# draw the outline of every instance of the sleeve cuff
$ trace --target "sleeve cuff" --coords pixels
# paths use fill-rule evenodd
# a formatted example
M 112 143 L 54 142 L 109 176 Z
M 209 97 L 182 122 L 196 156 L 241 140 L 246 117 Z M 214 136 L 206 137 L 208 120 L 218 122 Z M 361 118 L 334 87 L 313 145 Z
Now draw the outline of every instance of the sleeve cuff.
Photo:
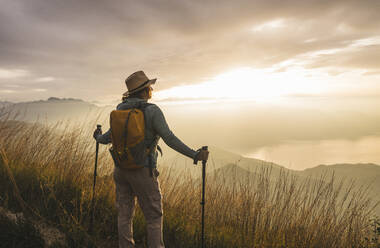
M 193 163 L 196 165 L 198 162 L 198 158 L 197 160 L 198 155 L 201 151 L 199 148 L 195 153 L 194 157 L 193 158 Z

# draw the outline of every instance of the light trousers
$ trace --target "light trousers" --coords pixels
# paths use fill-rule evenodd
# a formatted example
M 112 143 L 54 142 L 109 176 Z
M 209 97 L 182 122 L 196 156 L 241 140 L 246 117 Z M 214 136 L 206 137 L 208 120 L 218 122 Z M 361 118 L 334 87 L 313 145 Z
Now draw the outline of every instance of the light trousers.
M 162 205 L 162 198 L 159 183 L 156 176 L 152 177 L 149 169 L 145 168 L 133 170 L 125 170 L 115 167 L 114 174 L 114 179 L 116 187 L 116 205 L 118 209 L 118 226 L 119 248 L 133 248 L 135 244 L 133 237 L 133 219 L 137 200 L 146 220 L 147 225 L 148 245 L 149 248 L 164 248 L 162 229 L 163 216 Z M 156 170 L 152 174 L 157 175 Z

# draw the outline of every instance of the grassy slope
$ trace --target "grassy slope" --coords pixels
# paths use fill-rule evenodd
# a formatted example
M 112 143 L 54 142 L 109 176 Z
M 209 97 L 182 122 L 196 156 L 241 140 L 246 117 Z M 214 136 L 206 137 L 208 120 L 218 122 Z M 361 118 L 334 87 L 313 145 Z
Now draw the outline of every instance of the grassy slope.
M 207 190 L 206 221 L 207 247 L 349 247 L 372 247 L 365 239 L 374 233 L 369 219 L 371 204 L 367 200 L 365 192 L 345 191 L 333 184 L 329 178 L 309 183 L 300 180 L 284 171 L 273 182 L 270 170 L 263 169 L 248 181 L 243 183 L 233 180 L 228 187 L 217 177 L 208 177 Z M 89 226 L 94 142 L 86 137 L 91 137 L 91 131 L 82 127 L 70 128 L 74 132 L 55 132 L 54 128 L 49 128 L 21 123 L 0 122 L 1 134 L 0 145 L 4 150 L 9 162 L 0 161 L 0 204 L 14 212 L 23 211 L 28 218 L 40 219 L 56 226 L 66 234 L 69 247 L 117 247 L 117 231 L 114 187 L 111 176 L 107 176 L 110 168 L 101 168 L 97 188 L 95 211 L 94 232 L 88 233 Z M 167 247 L 199 247 L 200 185 L 190 174 L 172 175 L 170 169 L 161 170 L 160 180 L 164 197 L 164 236 Z M 134 222 L 136 243 L 143 248 L 146 240 L 144 218 L 138 210 Z M 102 149 L 100 164 L 110 164 L 109 156 Z M 7 166 L 15 180 L 11 182 Z M 20 198 L 26 202 L 24 209 L 20 203 Z M 15 184 L 19 190 L 19 199 L 15 188 Z

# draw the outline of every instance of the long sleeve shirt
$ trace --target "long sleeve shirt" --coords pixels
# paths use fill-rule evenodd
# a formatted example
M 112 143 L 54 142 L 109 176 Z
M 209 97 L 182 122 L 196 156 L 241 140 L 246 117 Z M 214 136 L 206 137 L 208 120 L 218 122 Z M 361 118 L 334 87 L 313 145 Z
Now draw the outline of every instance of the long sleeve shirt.
M 154 142 L 158 142 L 159 138 L 162 138 L 165 143 L 170 147 L 176 151 L 194 160 L 198 152 L 190 148 L 179 139 L 173 133 L 170 129 L 160 108 L 157 105 L 153 104 L 145 108 L 146 127 L 145 138 L 146 146 L 149 147 Z M 123 110 L 128 109 L 132 107 L 140 102 L 146 102 L 146 100 L 137 98 L 128 98 L 117 106 L 116 110 Z M 97 136 L 96 141 L 102 144 L 107 144 L 111 143 L 111 131 L 110 128 L 107 132 L 102 135 Z M 145 163 L 145 167 L 156 167 L 157 163 L 157 159 L 158 153 L 156 152 L 152 156 L 150 160 Z

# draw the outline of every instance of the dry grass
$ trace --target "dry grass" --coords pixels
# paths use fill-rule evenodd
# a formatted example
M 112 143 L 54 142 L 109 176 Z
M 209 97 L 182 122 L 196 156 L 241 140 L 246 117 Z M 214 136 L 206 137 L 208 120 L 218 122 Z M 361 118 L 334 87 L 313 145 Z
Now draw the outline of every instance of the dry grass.
M 368 247 L 372 245 L 364 240 L 372 233 L 372 227 L 368 217 L 373 215 L 374 204 L 367 198 L 367 188 L 357 188 L 353 182 L 335 182 L 333 177 L 322 176 L 319 180 L 303 179 L 296 177 L 289 172 L 281 171 L 280 176 L 271 182 L 271 168 L 264 168 L 244 180 L 238 180 L 231 184 L 225 184 L 224 175 L 216 175 L 208 180 L 207 195 L 207 231 L 211 247 L 222 247 L 218 243 L 223 236 L 223 242 L 234 243 L 233 247 Z M 199 187 L 195 187 L 193 179 L 189 178 L 179 186 L 175 183 L 165 183 L 164 188 L 166 205 L 184 219 L 195 220 L 200 214 L 197 205 L 199 201 Z M 172 181 L 170 176 L 164 174 L 164 182 Z M 197 230 L 193 230 L 195 236 Z
M 303 180 L 283 170 L 273 181 L 271 168 L 265 168 L 240 180 L 225 180 L 230 176 L 217 174 L 207 177 L 206 210 L 206 219 L 207 247 L 362 247 L 377 247 L 373 224 L 370 220 L 374 205 L 367 197 L 367 189 L 358 187 L 351 182 L 335 182 L 334 177 L 323 176 L 318 180 Z M 9 166 L 14 177 L 22 198 L 35 213 L 33 218 L 41 217 L 54 224 L 67 234 L 69 247 L 113 247 L 117 245 L 115 197 L 112 177 L 108 176 L 112 170 L 112 163 L 106 149 L 102 147 L 100 157 L 100 175 L 97 186 L 95 220 L 95 233 L 88 235 L 88 230 L 92 175 L 95 145 L 92 136 L 93 129 L 84 125 L 80 127 L 66 123 L 61 123 L 49 127 L 39 124 L 26 124 L 21 122 L 9 121 L 3 116 L 0 125 L 0 145 L 4 150 L 9 160 Z M 169 169 L 162 169 L 160 178 L 164 198 L 164 234 L 167 247 L 199 247 L 200 215 L 200 180 L 183 171 L 180 176 Z M 0 204 L 15 211 L 22 211 L 13 192 L 12 184 L 4 171 L 4 165 L 0 163 Z M 136 240 L 143 248 L 145 240 L 144 222 L 141 212 L 138 212 L 134 223 Z M 95 126 L 95 122 L 88 126 Z

